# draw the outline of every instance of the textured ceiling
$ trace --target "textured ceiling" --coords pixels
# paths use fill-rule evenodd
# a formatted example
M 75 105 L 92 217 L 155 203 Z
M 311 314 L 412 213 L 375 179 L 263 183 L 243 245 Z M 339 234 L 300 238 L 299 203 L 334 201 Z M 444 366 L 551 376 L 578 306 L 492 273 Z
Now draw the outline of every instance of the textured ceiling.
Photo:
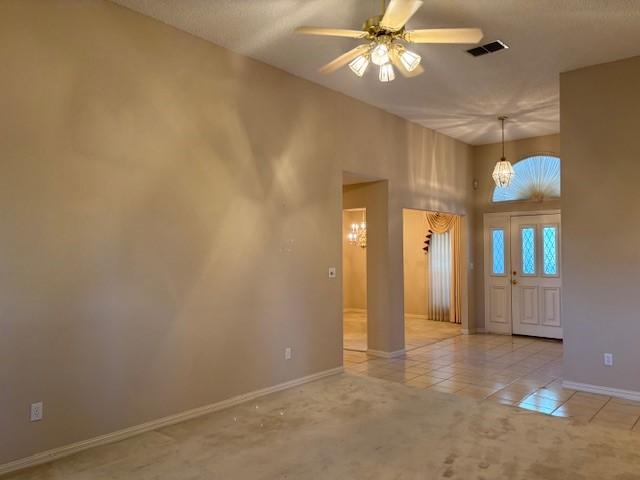
M 302 25 L 359 28 L 366 18 L 378 14 L 381 8 L 381 0 L 112 0 L 118 3 L 234 51 L 254 58 L 469 143 L 481 144 L 499 141 L 498 113 L 511 116 L 507 128 L 507 140 L 559 132 L 559 73 L 580 67 L 640 55 L 640 0 L 428 0 L 408 24 L 409 28 L 478 26 L 485 31 L 484 42 L 501 39 L 512 48 L 476 59 L 466 53 L 467 46 L 439 45 L 418 45 L 411 48 L 422 55 L 426 74 L 412 79 L 398 78 L 390 84 L 380 84 L 372 70 L 360 79 L 345 68 L 330 76 L 321 76 L 316 69 L 356 45 L 359 40 L 293 35 L 293 28 Z

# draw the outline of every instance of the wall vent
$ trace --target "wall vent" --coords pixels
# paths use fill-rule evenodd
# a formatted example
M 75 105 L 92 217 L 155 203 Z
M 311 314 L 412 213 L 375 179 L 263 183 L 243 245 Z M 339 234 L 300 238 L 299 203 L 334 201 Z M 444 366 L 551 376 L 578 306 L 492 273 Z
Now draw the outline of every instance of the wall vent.
M 482 56 L 491 53 L 510 48 L 507 44 L 499 40 L 496 40 L 487 44 L 469 49 L 467 52 L 471 55 L 475 57 Z

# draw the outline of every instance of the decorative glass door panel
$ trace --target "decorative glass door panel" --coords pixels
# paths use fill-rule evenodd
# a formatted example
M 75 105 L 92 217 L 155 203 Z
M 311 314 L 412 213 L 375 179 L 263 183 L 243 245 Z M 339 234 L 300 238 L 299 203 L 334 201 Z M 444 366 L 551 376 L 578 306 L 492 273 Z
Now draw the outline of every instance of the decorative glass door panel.
M 511 217 L 511 262 L 512 332 L 518 334 L 551 338 L 562 338 L 561 305 L 560 214 L 553 215 L 538 215 Z

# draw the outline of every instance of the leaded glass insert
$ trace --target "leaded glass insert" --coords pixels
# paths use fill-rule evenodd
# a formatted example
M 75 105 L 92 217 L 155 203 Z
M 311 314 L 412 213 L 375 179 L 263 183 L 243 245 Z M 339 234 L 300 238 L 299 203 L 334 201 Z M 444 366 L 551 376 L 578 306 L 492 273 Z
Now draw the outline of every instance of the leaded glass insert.
M 522 241 L 521 245 L 522 267 L 522 271 L 524 275 L 535 275 L 536 271 L 536 262 L 535 239 L 535 227 L 526 227 L 521 229 L 521 237 Z
M 558 275 L 557 254 L 558 251 L 557 246 L 557 227 L 553 226 L 545 226 L 543 229 L 543 271 L 545 275 Z
M 504 230 L 500 229 L 494 229 L 492 232 L 492 247 L 493 269 L 493 275 L 505 275 L 505 239 Z

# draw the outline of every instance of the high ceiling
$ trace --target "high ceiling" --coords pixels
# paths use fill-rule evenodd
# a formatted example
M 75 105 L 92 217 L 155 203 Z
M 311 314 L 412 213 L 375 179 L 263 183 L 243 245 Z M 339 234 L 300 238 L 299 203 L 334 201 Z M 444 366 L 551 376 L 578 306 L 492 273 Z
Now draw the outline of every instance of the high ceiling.
M 484 42 L 500 39 L 512 48 L 476 59 L 465 52 L 468 46 L 454 45 L 416 45 L 411 48 L 422 55 L 426 74 L 412 79 L 398 78 L 389 84 L 381 84 L 373 71 L 358 79 L 347 67 L 330 76 L 320 75 L 316 69 L 358 44 L 359 40 L 293 35 L 293 28 L 303 25 L 359 29 L 365 19 L 381 12 L 381 0 L 114 0 L 115 2 L 239 53 L 246 55 L 393 113 L 471 144 L 483 144 L 500 141 L 498 114 L 508 114 L 507 140 L 557 133 L 559 129 L 559 73 L 581 67 L 640 55 L 640 0 L 428 0 L 408 24 L 408 28 L 453 27 L 478 26 L 485 32 Z

